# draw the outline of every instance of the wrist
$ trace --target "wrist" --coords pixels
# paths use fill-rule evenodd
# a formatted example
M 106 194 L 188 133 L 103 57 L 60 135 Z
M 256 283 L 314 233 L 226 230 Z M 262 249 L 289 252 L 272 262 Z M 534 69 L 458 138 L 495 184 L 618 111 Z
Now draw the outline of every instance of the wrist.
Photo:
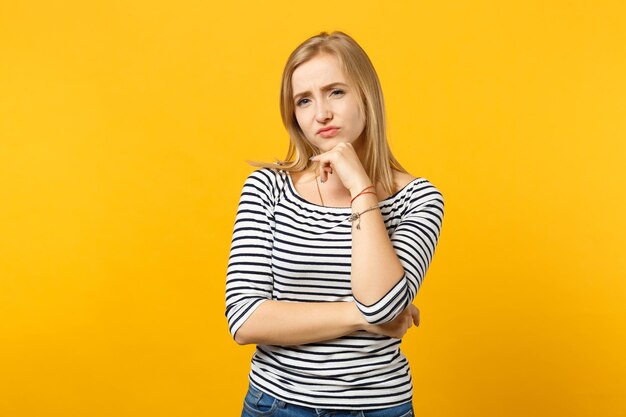
M 368 187 L 373 185 L 372 181 L 370 179 L 367 175 L 363 175 L 362 177 L 358 178 L 355 182 L 349 189 L 352 198 L 353 198 L 361 192 Z M 366 191 L 370 191 L 375 189 L 372 188 Z
M 359 194 L 360 194 L 364 192 L 375 192 L 376 190 L 375 185 L 368 179 L 364 180 L 366 181 L 361 181 L 355 186 L 349 189 L 352 199 L 356 198 Z

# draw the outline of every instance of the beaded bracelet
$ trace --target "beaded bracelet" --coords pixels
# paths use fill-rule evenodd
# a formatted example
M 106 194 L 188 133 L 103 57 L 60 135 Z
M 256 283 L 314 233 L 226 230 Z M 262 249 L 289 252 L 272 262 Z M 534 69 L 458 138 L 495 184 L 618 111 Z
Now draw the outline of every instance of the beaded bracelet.
M 360 217 L 365 213 L 372 210 L 379 208 L 379 207 L 380 206 L 376 205 L 366 209 L 360 213 L 353 213 L 349 216 L 348 221 L 353 222 L 358 219 L 358 222 L 356 227 L 359 231 L 361 229 L 360 226 Z
M 370 193 L 377 194 L 374 192 L 366 192 L 366 190 L 370 188 L 374 188 L 374 185 L 370 185 L 364 189 L 353 198 L 351 200 L 351 204 L 352 204 L 354 200 L 363 194 Z

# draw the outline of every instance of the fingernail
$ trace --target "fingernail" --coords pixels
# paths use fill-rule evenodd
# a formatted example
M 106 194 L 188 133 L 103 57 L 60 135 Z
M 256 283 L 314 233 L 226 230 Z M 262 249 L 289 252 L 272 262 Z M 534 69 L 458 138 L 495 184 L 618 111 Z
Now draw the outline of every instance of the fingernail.
M 316 156 L 315 155 L 311 157 L 310 156 L 309 160 L 313 161 Z

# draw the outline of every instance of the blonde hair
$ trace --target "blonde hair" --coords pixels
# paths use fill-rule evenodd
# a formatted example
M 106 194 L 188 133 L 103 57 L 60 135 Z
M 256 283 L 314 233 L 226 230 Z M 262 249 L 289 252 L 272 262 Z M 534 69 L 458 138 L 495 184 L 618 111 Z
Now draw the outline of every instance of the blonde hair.
M 391 194 L 397 191 L 393 178 L 392 167 L 402 172 L 406 172 L 391 153 L 386 136 L 386 121 L 383 95 L 379 80 L 371 61 L 363 49 L 348 35 L 339 31 L 329 33 L 323 32 L 306 40 L 293 51 L 288 59 L 283 72 L 280 100 L 280 109 L 283 123 L 288 132 L 290 140 L 288 151 L 285 160 L 274 163 L 248 162 L 254 166 L 274 168 L 286 171 L 303 171 L 311 165 L 310 157 L 319 153 L 307 140 L 296 119 L 292 87 L 292 74 L 298 66 L 325 52 L 336 56 L 344 74 L 353 85 L 357 92 L 360 110 L 365 116 L 364 167 L 373 184 L 379 183 L 386 192 Z

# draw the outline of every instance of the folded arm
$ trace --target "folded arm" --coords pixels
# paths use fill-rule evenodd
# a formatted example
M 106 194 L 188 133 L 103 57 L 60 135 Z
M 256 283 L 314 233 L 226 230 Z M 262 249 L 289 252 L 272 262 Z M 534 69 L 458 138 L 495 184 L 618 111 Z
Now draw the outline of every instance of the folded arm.
M 426 180 L 418 180 L 407 195 L 406 211 L 399 213 L 400 221 L 392 234 L 388 233 L 381 211 L 391 209 L 382 205 L 381 210 L 372 210 L 365 213 L 360 220 L 360 230 L 353 223 L 352 232 L 352 290 L 359 309 L 368 322 L 374 324 L 383 324 L 394 319 L 412 303 L 420 287 L 433 256 L 440 232 L 443 215 L 443 199 L 439 191 Z M 365 194 L 354 200 L 353 212 L 361 212 L 379 203 L 374 194 Z

